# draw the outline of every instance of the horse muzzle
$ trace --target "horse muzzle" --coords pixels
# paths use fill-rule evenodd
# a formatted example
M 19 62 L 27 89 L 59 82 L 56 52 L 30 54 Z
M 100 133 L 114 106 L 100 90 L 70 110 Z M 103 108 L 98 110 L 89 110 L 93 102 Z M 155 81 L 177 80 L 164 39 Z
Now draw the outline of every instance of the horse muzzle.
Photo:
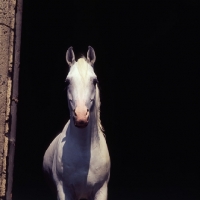
M 73 114 L 74 124 L 77 128 L 84 128 L 88 125 L 89 121 L 89 111 L 85 105 L 79 105 L 81 106 L 77 106 L 76 109 L 75 109 Z

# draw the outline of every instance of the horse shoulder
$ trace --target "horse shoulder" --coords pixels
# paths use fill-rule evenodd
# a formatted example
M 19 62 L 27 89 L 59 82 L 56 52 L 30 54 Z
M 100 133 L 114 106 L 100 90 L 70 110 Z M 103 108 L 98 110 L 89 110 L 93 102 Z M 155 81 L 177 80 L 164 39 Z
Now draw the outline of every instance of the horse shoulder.
M 44 156 L 43 161 L 43 170 L 47 172 L 50 172 L 51 171 L 54 159 L 54 156 L 58 147 L 58 142 L 59 144 L 60 137 L 62 137 L 64 132 L 65 132 L 69 124 L 69 121 L 68 121 L 63 130 L 60 134 L 59 133 L 51 143 L 47 149 Z
M 95 180 L 97 177 L 101 177 L 100 179 L 107 181 L 109 180 L 110 168 L 110 158 L 109 154 L 108 149 L 105 138 L 102 133 L 102 135 L 100 135 L 100 141 L 99 145 L 94 146 L 94 149 L 92 149 L 91 153 L 90 170 L 89 175 L 90 173 L 91 177 L 95 177 Z

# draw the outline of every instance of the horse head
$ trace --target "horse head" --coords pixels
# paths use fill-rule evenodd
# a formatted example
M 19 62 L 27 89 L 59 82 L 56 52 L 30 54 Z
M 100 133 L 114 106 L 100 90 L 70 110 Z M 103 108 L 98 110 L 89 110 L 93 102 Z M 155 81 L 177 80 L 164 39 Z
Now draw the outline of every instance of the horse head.
M 69 72 L 66 79 L 67 87 L 68 104 L 70 112 L 70 114 L 73 118 L 74 122 L 74 125 L 78 128 L 84 128 L 88 125 L 90 116 L 90 113 L 94 106 L 95 100 L 97 77 L 94 72 L 93 66 L 96 59 L 95 53 L 93 48 L 89 46 L 87 54 L 87 58 L 83 57 L 79 59 L 78 59 L 77 63 L 75 60 L 75 56 L 72 47 L 69 48 L 66 53 L 66 60 L 69 66 Z

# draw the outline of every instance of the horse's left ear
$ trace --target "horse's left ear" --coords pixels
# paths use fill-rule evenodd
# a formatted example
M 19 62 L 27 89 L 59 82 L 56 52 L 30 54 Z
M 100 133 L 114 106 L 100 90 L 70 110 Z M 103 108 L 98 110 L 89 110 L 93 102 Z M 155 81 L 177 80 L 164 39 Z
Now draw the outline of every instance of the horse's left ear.
M 87 59 L 89 63 L 93 66 L 96 60 L 96 57 L 94 49 L 90 46 L 88 46 Z

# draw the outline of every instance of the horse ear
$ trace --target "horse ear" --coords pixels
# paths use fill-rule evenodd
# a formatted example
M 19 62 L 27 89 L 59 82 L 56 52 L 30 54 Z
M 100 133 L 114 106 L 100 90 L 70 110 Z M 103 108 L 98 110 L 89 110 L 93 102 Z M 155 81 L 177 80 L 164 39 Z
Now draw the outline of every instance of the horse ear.
M 96 60 L 96 57 L 94 49 L 90 46 L 88 46 L 87 59 L 89 63 L 93 66 Z
M 75 60 L 75 56 L 73 51 L 73 47 L 69 47 L 66 53 L 66 61 L 70 67 L 74 64 Z

